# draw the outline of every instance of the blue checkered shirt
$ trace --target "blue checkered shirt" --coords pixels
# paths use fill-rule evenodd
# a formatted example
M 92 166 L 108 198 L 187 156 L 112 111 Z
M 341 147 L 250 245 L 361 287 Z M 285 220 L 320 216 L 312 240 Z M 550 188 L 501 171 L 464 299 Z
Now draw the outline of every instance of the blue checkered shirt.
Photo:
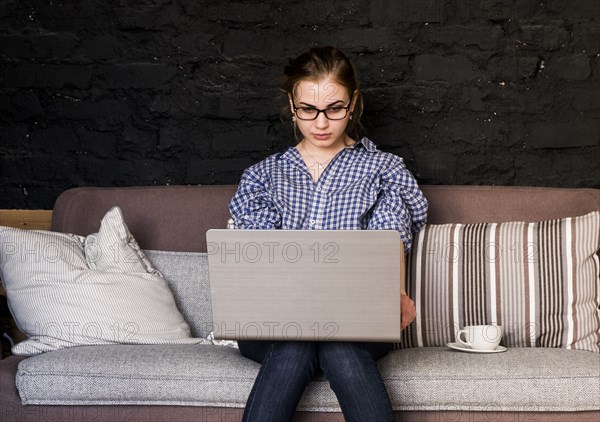
M 426 222 L 428 203 L 412 174 L 405 166 L 402 158 L 391 153 L 380 151 L 370 139 L 364 137 L 354 144 L 343 149 L 333 158 L 315 183 L 301 156 L 295 147 L 289 147 L 286 151 L 272 155 L 246 169 L 243 173 L 236 192 L 229 204 L 234 229 L 267 229 L 336 230 L 391 229 L 399 231 L 406 251 L 410 251 L 413 236 Z

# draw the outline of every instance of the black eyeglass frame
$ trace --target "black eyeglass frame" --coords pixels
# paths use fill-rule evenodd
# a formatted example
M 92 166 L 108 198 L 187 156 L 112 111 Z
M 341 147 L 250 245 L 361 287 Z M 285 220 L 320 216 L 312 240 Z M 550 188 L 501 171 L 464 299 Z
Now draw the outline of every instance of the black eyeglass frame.
M 346 117 L 351 106 L 354 93 L 350 96 L 349 104 L 346 106 L 338 106 L 341 108 L 345 109 L 346 111 L 345 115 L 340 118 L 330 118 L 327 114 L 327 110 L 330 108 L 322 109 L 318 109 L 311 106 L 311 108 L 317 110 L 317 113 L 314 118 L 306 119 L 308 118 L 302 118 L 298 116 L 297 110 L 304 107 L 296 107 L 294 98 L 292 92 L 291 94 L 294 113 L 298 119 L 305 121 L 309 121 L 316 120 L 321 112 L 323 112 L 325 116 L 328 120 L 342 120 Z

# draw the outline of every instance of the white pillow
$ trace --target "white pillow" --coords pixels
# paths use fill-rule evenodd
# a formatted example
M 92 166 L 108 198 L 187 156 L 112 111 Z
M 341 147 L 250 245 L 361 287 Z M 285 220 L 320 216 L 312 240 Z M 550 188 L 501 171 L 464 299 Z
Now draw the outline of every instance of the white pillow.
M 204 339 L 192 338 L 189 327 L 176 307 L 173 296 L 161 274 L 152 267 L 125 224 L 120 208 L 115 206 L 103 217 L 99 232 L 86 237 L 70 234 L 38 230 L 24 230 L 0 226 L 0 274 L 6 290 L 9 306 L 18 328 L 29 337 L 12 348 L 12 353 L 18 355 L 31 355 L 63 348 L 85 345 L 112 344 L 182 344 L 211 343 Z

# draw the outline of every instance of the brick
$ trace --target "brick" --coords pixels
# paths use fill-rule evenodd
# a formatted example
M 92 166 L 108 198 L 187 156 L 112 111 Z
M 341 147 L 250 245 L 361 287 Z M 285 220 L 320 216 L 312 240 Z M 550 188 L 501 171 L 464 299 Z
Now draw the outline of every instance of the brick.
M 510 185 L 516 174 L 516 169 L 511 161 L 493 160 L 494 153 L 489 153 L 489 155 L 479 154 L 463 154 L 458 157 L 457 162 L 457 172 L 456 179 L 459 184 L 466 184 L 466 181 L 474 179 L 477 180 L 477 184 L 486 185 Z
M 378 24 L 390 24 L 396 22 L 443 22 L 444 1 L 440 0 L 406 0 L 402 1 L 386 0 L 376 0 L 368 2 L 370 7 L 370 20 Z
M 44 116 L 45 112 L 41 105 L 38 97 L 34 92 L 28 91 L 19 91 L 12 97 L 11 102 L 10 111 L 15 121 L 19 121 Z
M 439 27 L 430 25 L 419 32 L 419 38 L 435 46 L 457 47 L 458 48 L 475 46 L 481 50 L 493 50 L 498 49 L 501 45 L 504 35 L 503 31 L 499 26 L 470 28 L 470 26 L 449 26 Z
M 69 154 L 65 156 L 56 152 L 51 152 L 44 154 L 36 154 L 28 158 L 31 166 L 34 172 L 43 172 L 44 176 L 44 181 L 49 182 L 63 181 L 66 182 L 72 179 L 72 173 L 75 168 L 76 170 L 76 155 Z
M 101 34 L 88 39 L 82 40 L 82 46 L 86 57 L 94 59 L 101 59 L 112 60 L 117 59 L 119 55 L 117 51 L 119 47 L 119 41 L 116 36 L 105 34 Z
M 505 82 L 522 82 L 522 80 L 535 77 L 537 69 L 539 58 L 533 56 L 511 57 L 502 56 L 492 58 L 488 65 L 488 78 L 498 83 Z
M 528 146 L 538 149 L 543 148 L 570 148 L 586 146 L 595 146 L 600 145 L 600 121 L 589 121 L 583 122 L 580 121 L 576 122 L 568 122 L 560 123 L 548 122 L 532 124 L 530 128 L 530 137 L 526 141 Z
M 27 51 L 30 47 L 29 38 L 17 35 L 4 35 L 0 37 L 0 53 L 3 57 L 12 58 L 16 58 L 29 57 Z
M 219 98 L 218 117 L 232 119 L 251 119 L 259 121 L 267 120 L 274 112 L 271 102 L 276 93 L 271 90 L 272 89 L 261 91 L 256 91 L 244 92 L 240 90 L 236 91 L 223 93 Z
M 257 151 L 266 150 L 270 144 L 267 134 L 267 125 L 263 122 L 258 122 L 253 124 L 250 122 L 234 122 L 226 124 L 214 131 L 212 142 L 212 146 L 214 150 L 227 151 Z
M 473 68 L 473 64 L 466 57 L 457 55 L 449 56 L 425 55 L 420 55 L 415 58 L 413 66 L 416 78 L 422 80 L 466 81 L 474 79 L 478 76 Z
M 12 183 L 17 182 L 27 182 L 27 176 L 33 173 L 32 161 L 30 159 L 31 154 L 23 155 L 25 154 L 2 154 L 0 157 L 0 176 L 8 181 Z M 4 206 L 1 208 L 10 208 Z
M 462 108 L 473 111 L 486 111 L 491 113 L 497 110 L 501 110 L 505 112 L 520 112 L 525 111 L 525 96 L 517 86 L 511 85 L 495 83 L 479 86 L 471 85 L 462 87 L 462 92 L 460 98 L 460 104 Z
M 210 140 L 211 138 L 210 134 L 204 129 L 195 125 L 189 124 L 183 125 L 180 123 L 175 125 L 161 126 L 159 134 L 159 142 L 158 149 L 161 151 L 170 150 L 176 152 L 182 151 L 188 146 L 193 145 L 194 149 L 201 150 L 208 150 L 211 144 Z
M 438 126 L 435 137 L 446 139 L 452 143 L 459 143 L 468 149 L 481 149 L 486 150 L 503 149 L 516 145 L 515 137 L 511 136 L 511 132 L 519 133 L 519 129 L 514 127 L 519 125 L 519 121 L 513 116 L 509 114 L 501 115 L 491 113 L 488 118 L 471 117 L 466 120 L 447 120 Z
M 382 82 L 399 81 L 404 79 L 410 71 L 409 58 L 408 56 L 400 56 L 389 54 L 385 54 L 382 58 L 375 63 L 365 60 L 358 60 L 355 65 L 360 79 L 369 85 L 375 83 Z
M 231 62 L 227 61 L 206 64 L 200 69 L 194 73 L 194 79 L 189 82 L 190 86 L 201 91 L 202 93 L 221 94 L 225 91 L 236 91 L 242 89 L 272 89 L 276 84 L 282 70 L 274 66 L 267 66 L 261 63 L 246 62 L 244 66 L 242 61 L 237 59 Z
M 408 107 L 411 109 L 421 112 L 439 112 L 442 108 L 442 104 L 445 100 L 445 97 L 447 93 L 446 87 L 441 85 L 433 84 L 429 86 L 405 85 L 400 86 L 400 91 L 396 94 L 401 102 L 401 107 Z
M 92 123 L 94 128 L 100 130 L 113 130 L 121 128 L 124 123 L 130 121 L 132 113 L 132 109 L 125 101 L 106 99 L 98 101 L 88 100 L 81 100 L 66 98 L 60 98 L 53 101 L 48 108 L 48 113 L 49 117 L 88 121 Z
M 388 49 L 393 45 L 392 43 L 393 33 L 391 29 L 386 27 L 381 27 L 377 28 L 349 28 L 338 31 L 335 36 L 339 44 L 348 46 L 345 50 L 348 52 L 377 52 L 383 48 Z
M 166 170 L 165 168 L 166 164 L 162 161 L 148 158 L 132 157 L 127 157 L 127 159 L 103 159 L 88 155 L 79 156 L 77 165 L 81 170 L 83 180 L 88 184 L 122 186 L 144 185 L 157 184 L 165 184 L 166 180 L 165 174 Z
M 519 38 L 520 44 L 519 49 L 524 50 L 535 50 L 552 51 L 557 50 L 569 44 L 570 40 L 569 34 L 565 29 L 553 26 L 535 25 L 525 25 L 521 27 L 521 34 Z
M 275 13 L 273 5 L 269 4 L 253 2 L 243 2 L 237 1 L 235 2 L 221 2 L 207 5 L 202 10 L 202 14 L 204 18 L 213 21 L 221 20 L 228 21 L 232 21 L 238 24 L 259 23 L 263 24 L 272 20 Z
M 365 87 L 362 92 L 369 113 L 378 113 L 387 112 L 394 113 L 400 108 L 404 99 L 404 87 L 395 85 L 387 87 L 377 88 L 375 87 L 371 88 Z
M 548 94 L 549 91 L 557 89 L 554 84 L 544 79 L 536 85 L 530 88 L 526 88 L 520 87 L 519 92 L 518 103 L 521 107 L 524 113 L 532 115 L 546 115 L 554 106 L 554 97 Z
M 67 87 L 86 88 L 90 85 L 92 70 L 91 66 L 72 65 L 36 64 L 23 63 L 6 67 L 1 76 L 1 86 L 8 87 L 24 88 L 35 87 Z
M 600 25 L 593 25 L 585 23 L 578 23 L 573 25 L 572 36 L 572 46 L 575 52 L 576 51 L 588 54 L 600 51 Z
M 122 180 L 123 178 L 118 170 L 118 167 L 123 160 L 109 159 L 102 157 L 98 157 L 91 154 L 82 154 L 77 157 L 78 176 L 82 179 L 82 185 L 97 186 L 114 186 L 118 180 Z
M 44 174 L 43 183 L 69 180 L 71 171 L 76 168 L 74 156 L 61 156 L 55 153 L 41 153 L 37 150 L 35 154 L 29 154 L 26 156 L 16 155 L 0 157 L 0 168 L 2 168 L 2 174 L 14 182 L 25 184 L 39 184 L 43 179 L 28 180 L 26 175 L 39 172 Z
M 259 159 L 253 159 L 249 157 L 220 159 L 208 159 L 197 156 L 189 157 L 186 169 L 185 183 L 190 184 L 238 184 L 243 170 L 244 169 L 259 161 Z
M 600 148 L 584 147 L 579 149 L 565 150 L 550 150 L 542 154 L 539 150 L 525 150 L 515 156 L 514 162 L 517 172 L 516 184 L 560 187 L 584 187 L 597 186 L 597 158 Z M 575 182 L 565 180 L 564 174 L 572 174 Z
M 600 19 L 600 3 L 596 0 L 571 0 L 567 1 L 563 0 L 549 0 L 546 2 L 547 12 L 550 15 L 558 14 L 563 18 L 578 20 L 596 20 Z
M 582 54 L 565 57 L 559 57 L 548 60 L 545 64 L 546 71 L 549 77 L 566 80 L 573 80 L 575 81 L 587 79 L 591 73 L 590 63 L 588 58 Z
M 496 23 L 508 21 L 514 19 L 519 10 L 519 7 L 515 7 L 514 0 L 446 0 L 444 3 L 444 25 L 471 25 L 474 23 Z
M 195 17 L 202 16 L 206 8 L 206 4 L 199 2 L 196 0 L 179 0 L 178 2 L 183 11 L 184 15 L 191 17 Z
M 77 37 L 72 33 L 59 33 L 55 34 L 48 34 L 32 36 L 29 40 L 31 47 L 30 47 L 33 54 L 29 57 L 38 58 L 48 58 L 52 59 L 68 57 L 73 54 L 78 42 Z
M 555 90 L 552 97 L 553 101 L 552 109 L 560 110 L 561 109 L 573 116 L 573 111 L 589 112 L 597 110 L 600 110 L 600 96 L 597 91 L 582 89 L 575 89 L 572 87 L 564 87 L 563 89 Z M 583 113 L 577 113 L 579 119 Z
M 437 150 L 431 150 L 423 149 L 415 152 L 415 158 L 417 163 L 418 169 L 415 173 L 423 181 L 430 184 L 435 183 L 452 183 L 456 172 L 457 160 L 456 156 L 448 152 Z
M 107 88 L 160 88 L 168 79 L 174 75 L 174 71 L 167 64 L 141 63 L 131 63 L 129 64 L 114 64 L 98 66 L 95 77 L 100 83 L 104 83 Z
M 19 8 L 20 9 L 21 8 L 19 4 L 15 2 L 1 2 L 0 5 L 0 18 L 4 19 L 12 17 L 16 15 Z
M 218 53 L 218 48 L 213 44 L 211 47 L 211 43 L 215 38 L 214 33 L 206 32 L 200 33 L 184 33 L 171 38 L 170 44 L 173 48 L 175 54 L 180 55 L 188 62 L 192 60 L 198 61 L 202 58 L 207 56 L 209 51 L 214 54 Z
M 131 126 L 126 126 L 122 133 L 118 138 L 118 142 L 117 151 L 119 154 L 123 152 L 132 152 L 137 155 L 156 150 L 158 143 L 158 132 L 146 130 L 141 130 Z
M 183 92 L 178 89 L 177 92 L 173 92 L 169 94 L 160 94 L 155 97 L 150 108 L 152 112 L 161 114 L 166 117 L 186 118 L 204 116 L 210 114 L 212 109 L 215 116 L 219 98 L 213 95 L 214 102 L 211 102 L 211 96 L 201 93 L 197 94 L 190 92 Z
M 15 209 L 28 209 L 25 201 L 25 196 L 21 187 L 18 186 L 18 182 L 14 180 L 3 179 L 2 175 L 1 158 L 0 159 L 0 181 L 3 187 L 2 192 L 2 198 L 0 201 L 0 206 L 4 209 L 10 206 L 10 208 Z M 0 225 L 4 224 L 0 218 Z M 46 209 L 51 209 L 51 207 Z
M 580 90 L 570 90 L 564 102 L 560 102 L 563 104 L 569 104 L 574 110 L 581 111 L 596 111 L 600 110 L 600 97 L 597 90 L 592 90 L 582 89 Z
M 79 139 L 73 129 L 69 127 L 64 127 L 52 126 L 54 127 L 36 129 L 31 131 L 30 136 L 31 147 L 33 151 L 46 153 L 47 154 L 54 154 L 66 157 L 72 156 L 75 152 L 79 150 Z
M 246 30 L 232 29 L 226 33 L 223 39 L 223 54 L 228 57 L 245 56 L 259 56 L 262 52 L 270 50 L 272 48 L 277 48 L 280 44 L 272 44 L 272 38 L 270 38 L 265 30 L 250 31 Z
M 29 127 L 25 124 L 12 123 L 10 124 L 5 124 L 0 131 L 0 156 L 21 152 L 22 153 L 30 150 L 30 141 L 27 135 L 29 131 Z
M 165 2 L 159 1 L 158 4 L 150 5 L 141 5 L 137 7 L 121 7 L 115 8 L 115 16 L 120 30 L 136 30 L 138 29 L 159 31 L 173 26 L 176 12 L 173 7 L 171 7 Z
M 258 22 L 250 25 L 259 26 L 262 28 L 291 28 L 295 27 L 306 28 L 306 31 L 287 31 L 285 39 L 287 44 L 289 35 L 294 36 L 294 32 L 321 32 L 331 26 L 337 24 L 337 19 L 343 20 L 343 18 L 357 8 L 356 3 L 352 2 L 321 2 L 318 6 L 318 13 L 316 13 L 315 5 L 305 1 L 297 1 L 299 2 L 271 3 L 269 14 L 264 16 L 262 22 Z M 225 14 L 220 21 L 225 23 L 228 19 Z M 305 45 L 310 42 L 305 38 Z M 306 34 L 311 39 L 313 35 Z M 255 1 L 253 7 L 257 6 Z
M 119 170 L 122 180 L 132 180 L 134 184 L 150 185 L 151 184 L 164 184 L 166 168 L 168 163 L 163 161 L 149 158 L 145 158 L 133 157 L 119 162 Z
M 57 32 L 57 31 L 84 32 L 88 31 L 95 32 L 103 32 L 114 29 L 113 17 L 106 8 L 107 4 L 93 0 L 79 0 L 77 1 L 52 1 L 40 2 L 42 1 L 30 2 L 30 7 L 20 7 L 17 12 L 19 16 L 18 22 L 26 28 L 36 27 L 43 28 L 48 31 Z
M 99 158 L 109 158 L 115 156 L 117 151 L 118 139 L 117 134 L 113 132 L 103 132 L 82 127 L 78 127 L 75 132 L 78 138 L 81 152 L 85 155 L 92 155 Z

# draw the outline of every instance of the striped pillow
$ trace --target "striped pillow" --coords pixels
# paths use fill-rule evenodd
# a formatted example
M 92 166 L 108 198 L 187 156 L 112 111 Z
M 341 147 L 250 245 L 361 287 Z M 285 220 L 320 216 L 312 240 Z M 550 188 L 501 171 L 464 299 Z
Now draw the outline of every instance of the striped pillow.
M 407 274 L 407 293 L 415 302 L 418 317 L 403 333 L 402 341 L 395 348 L 442 346 L 455 341 L 458 329 L 466 325 L 498 324 L 503 327 L 502 345 L 509 347 L 554 347 L 585 350 L 600 353 L 600 267 L 597 253 L 600 248 L 600 212 L 596 211 L 583 216 L 531 223 L 523 222 L 427 225 L 416 235 L 413 249 L 408 257 L 411 267 Z

